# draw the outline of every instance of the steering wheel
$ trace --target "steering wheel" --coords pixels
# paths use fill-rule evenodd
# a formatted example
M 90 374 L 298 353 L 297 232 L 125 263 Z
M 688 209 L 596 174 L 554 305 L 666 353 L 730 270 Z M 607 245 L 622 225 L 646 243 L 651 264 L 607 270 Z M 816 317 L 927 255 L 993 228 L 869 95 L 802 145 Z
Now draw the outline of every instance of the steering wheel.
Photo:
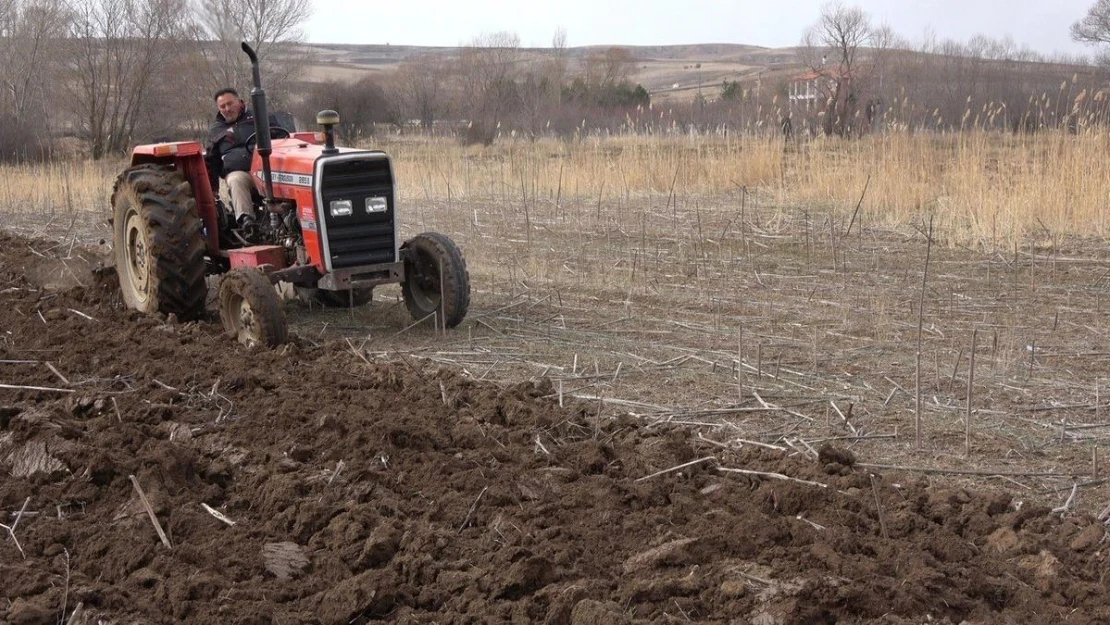
M 291 137 L 291 133 L 283 127 L 277 126 L 271 126 L 269 129 L 271 139 L 282 139 Z M 257 132 L 251 134 L 245 143 L 245 147 L 252 153 L 254 152 L 257 144 Z

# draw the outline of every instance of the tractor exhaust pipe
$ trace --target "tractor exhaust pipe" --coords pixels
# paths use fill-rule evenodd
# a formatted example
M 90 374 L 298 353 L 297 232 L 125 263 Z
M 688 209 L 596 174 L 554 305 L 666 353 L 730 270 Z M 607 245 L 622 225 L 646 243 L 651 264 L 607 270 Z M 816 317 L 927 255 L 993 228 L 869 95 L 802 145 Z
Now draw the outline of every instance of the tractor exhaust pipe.
M 242 42 L 241 47 L 251 60 L 253 83 L 250 96 L 253 110 L 255 115 L 256 135 L 256 150 L 261 157 L 265 190 L 265 201 L 268 208 L 273 206 L 274 200 L 270 158 L 272 151 L 266 95 L 261 83 L 259 62 L 256 52 L 247 42 Z

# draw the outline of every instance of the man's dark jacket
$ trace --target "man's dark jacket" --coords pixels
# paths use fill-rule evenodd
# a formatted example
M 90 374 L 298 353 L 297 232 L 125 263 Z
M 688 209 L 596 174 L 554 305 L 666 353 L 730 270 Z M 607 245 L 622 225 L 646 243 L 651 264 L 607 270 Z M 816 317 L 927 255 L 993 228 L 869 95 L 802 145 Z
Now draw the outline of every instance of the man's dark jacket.
M 247 149 L 247 140 L 257 131 L 253 112 L 245 108 L 236 122 L 228 123 L 221 113 L 217 113 L 216 118 L 209 131 L 206 161 L 211 185 L 214 193 L 218 195 L 219 178 L 233 171 L 249 171 L 253 155 L 252 151 Z M 275 116 L 270 115 L 270 127 L 278 126 Z

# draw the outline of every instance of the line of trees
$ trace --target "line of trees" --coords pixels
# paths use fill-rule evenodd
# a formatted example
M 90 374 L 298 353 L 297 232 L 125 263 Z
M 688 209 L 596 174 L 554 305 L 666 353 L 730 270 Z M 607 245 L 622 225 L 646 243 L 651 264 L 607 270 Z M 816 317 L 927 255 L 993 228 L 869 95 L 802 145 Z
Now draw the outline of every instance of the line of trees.
M 332 108 L 341 111 L 341 133 L 350 140 L 368 135 L 381 123 L 438 132 L 445 122 L 468 142 L 489 144 L 501 133 L 519 133 L 536 137 L 548 132 L 574 132 L 585 120 L 622 118 L 625 109 L 650 105 L 649 93 L 630 79 L 636 59 L 623 48 L 601 49 L 572 64 L 567 52 L 565 31 L 556 31 L 550 49 L 523 49 L 516 35 L 502 32 L 479 36 L 455 54 L 431 54 L 407 60 L 385 78 L 369 75 L 357 80 L 319 79 L 304 72 L 312 63 L 299 28 L 311 14 L 311 0 L 0 0 L 0 57 L 9 61 L 0 65 L 0 160 L 45 159 L 61 146 L 99 158 L 124 152 L 134 143 L 162 137 L 181 139 L 202 137 L 214 113 L 210 95 L 221 86 L 249 89 L 250 68 L 238 44 L 247 40 L 259 53 L 273 110 L 291 111 L 304 124 L 311 124 L 317 110 Z
M 1042 128 L 1110 124 L 1110 98 L 1101 94 L 1107 79 L 1105 68 L 1080 57 L 1045 57 L 1006 38 L 977 36 L 965 42 L 928 37 L 916 45 L 897 35 L 888 25 L 876 24 L 860 9 L 835 0 L 823 6 L 819 20 L 804 31 L 795 68 L 724 81 L 716 95 L 699 93 L 692 101 L 652 107 L 651 94 L 633 80 L 638 59 L 626 48 L 597 49 L 577 58 L 567 52 L 564 32 L 557 33 L 550 49 L 521 49 L 516 36 L 506 32 L 477 38 L 456 53 L 408 59 L 394 75 L 368 79 L 363 87 L 338 98 L 338 85 L 321 86 L 320 95 L 306 99 L 305 116 L 329 93 L 338 110 L 360 111 L 348 133 L 366 135 L 378 124 L 457 132 L 468 142 L 489 143 L 499 136 L 572 136 L 585 133 L 650 132 L 801 132 L 848 137 L 884 129 L 948 130 L 972 127 L 1032 131 Z M 1099 0 L 1091 15 L 1072 30 L 1078 40 L 1110 42 L 1110 0 Z M 372 107 L 363 102 L 372 93 L 383 94 Z M 442 122 L 448 120 L 466 120 L 463 130 Z M 798 86 L 807 84 L 811 92 L 798 94 Z
M 309 85 L 297 116 L 308 120 L 323 103 L 340 110 L 346 136 L 366 136 L 380 123 L 432 132 L 458 133 L 465 142 L 489 145 L 501 134 L 536 138 L 548 134 L 568 134 L 580 129 L 584 120 L 592 128 L 609 120 L 623 121 L 629 110 L 649 108 L 652 99 L 645 88 L 631 79 L 637 61 L 628 49 L 616 47 L 595 49 L 579 59 L 571 59 L 567 49 L 565 31 L 556 31 L 551 48 L 522 49 L 516 34 L 503 32 L 481 35 L 453 54 L 427 54 L 404 61 L 396 71 L 386 77 L 368 77 L 348 88 L 338 81 Z
M 638 61 L 631 50 L 617 47 L 570 52 L 565 31 L 557 30 L 549 48 L 522 48 L 517 35 L 502 32 L 479 36 L 462 48 L 407 59 L 393 72 L 350 80 L 320 80 L 303 72 L 310 63 L 299 27 L 311 13 L 311 0 L 0 0 L 0 160 L 48 157 L 59 146 L 76 145 L 95 159 L 126 151 L 130 145 L 157 137 L 194 138 L 203 136 L 214 111 L 210 95 L 222 85 L 249 89 L 249 67 L 238 42 L 251 42 L 265 66 L 266 87 L 274 108 L 290 111 L 307 125 L 323 107 L 341 111 L 343 136 L 356 140 L 384 124 L 422 132 L 458 134 L 466 142 L 489 144 L 499 136 L 573 136 L 584 133 L 721 131 L 732 132 L 806 132 L 836 136 L 855 136 L 880 129 L 944 130 L 971 126 L 1029 131 L 1044 127 L 1110 123 L 1104 68 L 1077 58 L 1044 58 L 1008 39 L 977 37 L 965 42 L 935 40 L 912 45 L 859 9 L 836 0 L 824 6 L 819 20 L 803 32 L 798 67 L 723 82 L 717 95 L 700 93 L 693 101 L 654 107 L 649 92 L 633 80 Z M 1075 40 L 1110 44 L 1110 0 L 1099 0 L 1071 30 Z
M 1099 94 L 1108 81 L 1104 66 L 1091 65 L 1085 58 L 1057 55 L 1050 58 L 1016 44 L 1010 36 L 997 39 L 979 35 L 965 42 L 928 37 L 916 46 L 896 35 L 887 25 L 875 25 L 863 10 L 836 1 L 824 4 L 819 21 L 808 29 L 802 39 L 801 57 L 809 73 L 804 78 L 817 94 L 809 101 L 783 91 L 784 115 L 798 118 L 808 129 L 829 135 L 848 136 L 883 128 L 943 130 L 973 127 L 1031 132 L 1048 127 L 1067 127 L 1075 131 L 1086 124 L 1105 124 L 1110 121 L 1104 98 Z M 1110 0 L 1099 0 L 1086 17 L 1071 28 L 1074 39 L 1091 43 L 1110 43 Z M 734 92 L 735 86 L 723 85 L 722 97 Z
M 62 136 L 76 138 L 95 159 L 126 150 L 135 138 L 177 133 L 184 127 L 200 134 L 212 112 L 211 95 L 221 85 L 249 83 L 249 66 L 238 45 L 242 40 L 252 43 L 268 64 L 269 81 L 278 85 L 288 81 L 296 67 L 288 62 L 287 47 L 303 38 L 297 27 L 310 15 L 310 0 L 0 0 L 0 97 L 0 159 L 13 160 L 48 157 Z

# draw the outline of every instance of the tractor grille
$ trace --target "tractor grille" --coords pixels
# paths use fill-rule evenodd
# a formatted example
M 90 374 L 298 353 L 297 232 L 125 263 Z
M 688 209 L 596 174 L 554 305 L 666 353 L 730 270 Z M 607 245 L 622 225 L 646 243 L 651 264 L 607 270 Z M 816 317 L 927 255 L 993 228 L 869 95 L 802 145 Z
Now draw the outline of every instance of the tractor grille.
M 396 231 L 393 181 L 390 162 L 384 154 L 379 152 L 356 156 L 349 154 L 322 162 L 322 174 L 319 178 L 321 203 L 318 210 L 324 221 L 327 245 L 331 268 L 338 269 L 396 261 Z M 332 201 L 351 201 L 352 213 L 348 216 L 333 216 L 330 209 Z M 387 208 L 385 212 L 367 212 L 367 199 L 374 197 L 385 197 Z

